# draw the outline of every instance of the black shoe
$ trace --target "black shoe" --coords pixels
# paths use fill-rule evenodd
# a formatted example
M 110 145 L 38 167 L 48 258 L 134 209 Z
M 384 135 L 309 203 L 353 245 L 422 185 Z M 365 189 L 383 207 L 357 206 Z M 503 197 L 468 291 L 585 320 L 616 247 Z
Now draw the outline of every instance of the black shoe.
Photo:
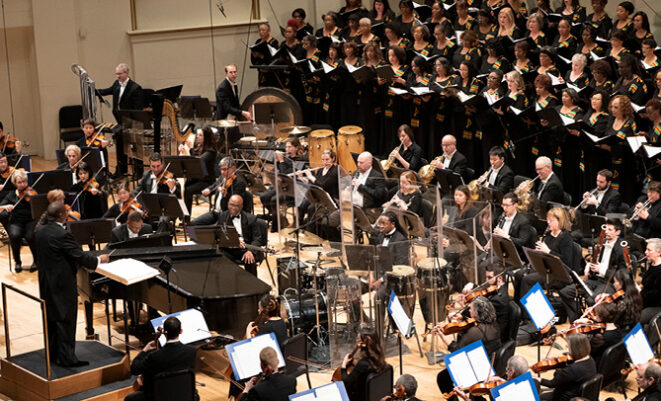
M 23 269 L 21 263 L 15 263 L 15 265 L 14 269 L 15 273 L 19 273 L 23 271 Z
M 29 272 L 32 273 L 36 271 L 37 271 L 37 266 L 34 262 L 29 269 Z

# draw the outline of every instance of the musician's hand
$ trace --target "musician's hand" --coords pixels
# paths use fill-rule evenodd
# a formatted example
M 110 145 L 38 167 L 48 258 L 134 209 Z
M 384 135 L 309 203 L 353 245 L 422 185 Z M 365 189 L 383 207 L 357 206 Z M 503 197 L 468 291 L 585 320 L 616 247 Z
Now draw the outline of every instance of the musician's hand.
M 4 211 L 5 210 L 8 212 L 12 212 L 14 208 L 14 206 L 12 205 L 8 205 L 4 207 Z
M 578 130 L 574 129 L 570 129 L 568 130 L 571 135 L 575 136 L 579 136 L 580 134 L 580 132 Z
M 599 265 L 598 264 L 590 263 L 587 265 L 589 266 L 589 270 L 592 272 L 598 273 L 600 269 Z
M 250 251 L 246 251 L 242 257 L 242 261 L 245 263 L 250 264 L 255 263 L 255 258 L 252 252 Z
M 4 185 L 0 185 L 0 190 L 1 192 L 4 188 Z
M 464 301 L 464 296 L 470 293 L 475 287 L 475 286 L 472 282 L 468 282 L 463 288 L 460 294 L 458 294 L 457 299 L 456 301 L 463 305 Z
M 457 397 L 463 400 L 467 401 L 470 399 L 468 395 L 459 387 L 454 387 L 453 391 L 454 391 Z
M 281 163 L 284 162 L 284 153 L 280 151 L 276 151 L 275 153 L 275 157 L 277 161 Z
M 544 126 L 545 127 L 546 127 L 550 125 L 548 121 L 549 120 L 541 119 L 540 120 L 540 125 Z
M 586 265 L 584 269 L 584 276 L 588 276 L 590 269 L 590 263 L 586 264 Z
M 201 195 L 208 196 L 209 196 L 211 192 L 210 191 L 209 189 L 203 189 L 201 193 L 203 194 Z
M 502 110 L 502 107 L 500 106 L 496 107 L 493 107 L 493 109 L 497 114 L 502 115 L 504 114 Z
M 393 82 L 399 83 L 403 85 L 406 85 L 406 81 L 402 78 L 400 77 L 398 77 L 393 79 Z
M 93 195 L 95 195 L 99 194 L 99 190 L 95 189 L 97 188 L 92 187 L 91 186 L 90 191 Z
M 648 208 L 644 208 L 639 212 L 638 216 L 640 219 L 647 220 L 647 219 L 649 216 L 649 210 Z
M 17 153 L 21 153 L 22 147 L 22 141 L 16 141 L 15 144 L 15 149 Z
M 609 145 L 603 144 L 596 144 L 598 145 L 594 145 L 602 150 L 611 151 L 611 147 Z
M 439 161 L 441 160 L 434 160 L 430 163 L 433 167 L 438 168 L 442 168 L 445 166 Z
M 257 327 L 254 321 L 252 321 L 246 326 L 245 338 L 251 338 L 253 332 L 256 328 Z
M 573 323 L 575 326 L 578 325 L 589 324 L 593 322 L 588 318 L 586 317 L 583 318 L 580 318 L 575 320 Z
M 587 205 L 591 205 L 596 206 L 598 205 L 598 201 L 596 197 L 592 195 L 589 195 L 589 196 L 585 203 Z
M 250 112 L 248 111 L 242 111 L 241 113 L 244 118 L 249 121 L 252 121 L 252 116 Z
M 243 391 L 245 393 L 247 393 L 254 387 L 257 380 L 257 378 L 256 376 L 252 378 L 247 382 L 245 383 L 245 387 Z
M 504 238 L 510 238 L 509 234 L 506 233 L 502 228 L 498 227 L 496 227 L 493 232 L 494 235 Z
M 595 297 L 595 303 L 600 301 L 605 298 L 609 296 L 609 294 L 601 293 Z
M 156 348 L 156 342 L 153 340 L 148 343 L 147 343 L 143 349 L 143 352 L 146 352 L 157 349 Z
M 166 183 L 171 191 L 174 190 L 174 189 L 176 185 L 176 181 L 173 179 L 168 179 L 166 182 Z
M 387 80 L 380 77 L 378 77 L 377 80 L 377 84 L 379 85 L 383 85 L 388 82 L 387 81 Z
M 535 250 L 541 251 L 545 253 L 550 253 L 550 248 L 542 241 L 537 241 Z
M 347 353 L 344 358 L 342 364 L 342 368 L 345 369 L 346 369 L 349 364 L 351 363 L 352 359 L 353 359 L 351 354 L 349 353 Z
M 358 187 L 360 184 L 359 180 L 357 178 L 353 178 L 352 181 L 352 186 L 354 187 Z
M 103 263 L 108 263 L 109 261 L 109 254 L 101 254 L 103 255 L 99 255 L 100 262 Z

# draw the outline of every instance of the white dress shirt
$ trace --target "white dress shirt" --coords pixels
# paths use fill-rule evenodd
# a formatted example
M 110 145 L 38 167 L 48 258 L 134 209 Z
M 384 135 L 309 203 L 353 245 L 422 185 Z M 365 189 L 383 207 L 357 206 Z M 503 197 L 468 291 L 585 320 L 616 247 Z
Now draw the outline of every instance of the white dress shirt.
M 241 219 L 241 214 L 239 214 L 235 217 L 232 217 L 232 223 L 236 230 L 238 234 L 239 238 L 243 240 L 242 230 Z
M 491 186 L 495 186 L 495 182 L 500 170 L 501 170 L 504 165 L 504 164 L 497 169 L 493 169 L 490 174 L 488 178 L 488 184 Z
M 443 167 L 444 169 L 448 169 L 451 167 L 449 167 L 451 163 L 453 157 L 456 152 L 456 149 L 453 153 L 449 154 L 444 154 L 443 157 Z
M 352 197 L 353 202 L 356 206 L 363 207 L 364 201 L 364 197 L 362 193 L 357 190 L 360 185 L 365 185 L 366 181 L 368 178 L 372 168 L 370 168 L 363 173 L 359 173 L 358 178 L 357 176 L 358 181 L 358 185 L 353 188 Z
M 516 216 L 516 212 L 510 217 L 505 216 L 505 220 L 503 224 L 502 229 L 505 233 L 509 235 L 513 220 Z
M 124 82 L 119 82 L 120 86 L 120 88 L 118 100 L 118 106 L 121 99 L 128 83 L 130 79 L 131 78 L 127 78 Z

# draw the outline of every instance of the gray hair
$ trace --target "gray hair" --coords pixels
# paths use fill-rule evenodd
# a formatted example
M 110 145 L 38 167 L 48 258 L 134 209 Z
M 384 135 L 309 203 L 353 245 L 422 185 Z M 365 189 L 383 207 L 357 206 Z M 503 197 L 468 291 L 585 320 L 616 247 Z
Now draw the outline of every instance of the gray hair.
M 225 166 L 229 168 L 235 167 L 236 165 L 235 161 L 231 157 L 227 156 L 223 158 L 222 158 L 219 163 L 219 166 Z
M 572 63 L 574 62 L 578 62 L 579 63 L 583 66 L 586 66 L 587 64 L 587 59 L 585 55 L 581 53 L 577 53 L 573 55 L 571 59 Z
M 475 317 L 478 323 L 482 323 L 489 324 L 494 323 L 497 319 L 495 309 L 490 301 L 484 297 L 481 296 L 474 299 L 472 304 Z
M 522 375 L 528 371 L 529 367 L 528 362 L 523 356 L 519 355 L 513 355 L 507 362 L 507 369 L 513 371 L 513 377 L 518 377 Z
M 655 386 L 656 385 L 658 385 L 661 378 L 661 365 L 655 362 L 650 362 L 645 370 L 645 377 L 654 379 Z
M 535 163 L 537 166 L 538 162 L 543 167 L 552 166 L 552 162 L 550 158 L 546 156 L 542 156 L 537 158 Z
M 400 386 L 400 385 L 404 387 L 406 395 L 410 397 L 414 396 L 417 391 L 418 384 L 414 376 L 408 374 L 404 374 L 399 377 L 395 383 L 395 387 Z
M 129 73 L 129 68 L 128 64 L 124 63 L 121 63 L 117 65 L 117 68 L 121 68 L 124 72 Z

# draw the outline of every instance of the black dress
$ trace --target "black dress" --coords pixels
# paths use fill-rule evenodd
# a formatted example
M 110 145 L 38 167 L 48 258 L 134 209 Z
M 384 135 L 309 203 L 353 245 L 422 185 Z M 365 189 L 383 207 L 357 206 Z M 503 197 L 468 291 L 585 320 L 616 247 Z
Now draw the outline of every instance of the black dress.
M 368 376 L 372 373 L 376 373 L 376 369 L 372 368 L 366 358 L 361 358 L 356 364 L 351 372 L 348 374 L 346 369 L 342 369 L 342 380 L 346 388 L 350 401 L 367 401 L 366 394 L 366 381 Z
M 274 333 L 279 345 L 282 349 L 288 339 L 287 330 L 287 325 L 283 319 L 274 319 L 272 320 L 267 320 L 266 322 L 259 326 L 259 335 Z
M 102 191 L 99 189 L 97 194 L 92 194 L 92 192 L 88 190 L 83 190 L 84 186 L 84 183 L 78 182 L 71 187 L 71 192 L 80 193 L 78 201 L 81 216 L 81 220 L 97 218 L 102 217 L 107 208 L 107 202 Z

